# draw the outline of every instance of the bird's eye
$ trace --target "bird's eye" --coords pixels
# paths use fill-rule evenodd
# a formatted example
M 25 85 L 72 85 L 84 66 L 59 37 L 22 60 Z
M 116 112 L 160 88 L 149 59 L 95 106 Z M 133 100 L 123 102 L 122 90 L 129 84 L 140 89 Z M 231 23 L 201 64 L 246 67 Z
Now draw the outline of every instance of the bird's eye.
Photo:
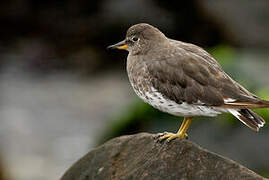
M 137 37 L 133 37 L 132 39 L 134 42 L 139 40 L 138 39 Z

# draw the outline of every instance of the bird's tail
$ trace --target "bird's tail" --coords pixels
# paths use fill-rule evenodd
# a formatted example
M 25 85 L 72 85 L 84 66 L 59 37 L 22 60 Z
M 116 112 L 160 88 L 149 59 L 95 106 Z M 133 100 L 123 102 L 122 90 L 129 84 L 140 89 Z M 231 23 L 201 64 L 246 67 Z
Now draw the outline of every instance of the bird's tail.
M 221 106 L 224 107 L 228 108 L 243 109 L 250 109 L 265 108 L 269 108 L 269 101 L 265 100 L 260 100 L 258 101 L 254 101 L 250 102 L 252 101 L 244 102 L 232 102 L 228 103 L 230 102 L 224 104 L 224 105 Z
M 243 123 L 250 128 L 255 131 L 259 131 L 260 128 L 264 126 L 265 122 L 263 118 L 262 118 L 252 111 L 248 109 L 229 109 L 229 112 L 232 114 Z
M 261 103 L 264 104 L 265 108 L 268 108 L 269 106 L 269 101 L 265 100 L 261 100 Z

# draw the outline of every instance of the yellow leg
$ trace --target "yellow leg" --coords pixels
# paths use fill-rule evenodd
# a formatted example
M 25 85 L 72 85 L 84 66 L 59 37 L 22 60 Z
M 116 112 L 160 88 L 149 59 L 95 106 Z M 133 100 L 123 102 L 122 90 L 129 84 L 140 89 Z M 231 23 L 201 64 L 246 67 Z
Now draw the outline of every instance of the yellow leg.
M 176 134 L 172 133 L 165 133 L 164 135 L 160 137 L 160 141 L 161 140 L 167 139 L 169 141 L 173 140 L 171 139 L 180 138 L 186 138 L 188 135 L 187 136 L 186 132 L 192 121 L 193 117 L 185 117 L 177 133 Z

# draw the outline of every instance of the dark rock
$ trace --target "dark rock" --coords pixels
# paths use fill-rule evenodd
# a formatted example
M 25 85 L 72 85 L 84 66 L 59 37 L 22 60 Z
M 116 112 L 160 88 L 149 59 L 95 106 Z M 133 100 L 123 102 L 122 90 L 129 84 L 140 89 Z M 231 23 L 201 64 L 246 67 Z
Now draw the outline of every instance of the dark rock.
M 196 179 L 194 180 L 214 179 L 218 180 L 225 179 L 233 180 L 240 179 L 240 180 L 265 179 L 254 172 L 233 161 L 208 151 L 193 143 L 187 140 L 181 139 L 177 139 L 170 142 L 159 142 L 156 135 L 143 133 L 135 135 L 124 136 L 113 139 L 102 145 L 94 149 L 73 165 L 63 176 L 60 180 L 81 180 L 98 179 L 102 180 L 109 179 L 154 179 L 158 180 L 169 179 Z

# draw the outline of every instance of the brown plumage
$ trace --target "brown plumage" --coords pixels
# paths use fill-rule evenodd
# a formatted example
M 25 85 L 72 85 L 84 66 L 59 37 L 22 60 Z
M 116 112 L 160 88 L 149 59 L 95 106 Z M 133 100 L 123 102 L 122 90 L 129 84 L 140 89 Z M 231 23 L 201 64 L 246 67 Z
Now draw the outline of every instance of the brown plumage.
M 148 103 L 162 111 L 175 115 L 187 117 L 200 116 L 214 116 L 224 112 L 231 113 L 250 128 L 256 131 L 264 125 L 265 121 L 249 109 L 261 108 L 265 108 L 269 107 L 269 101 L 263 100 L 248 91 L 243 87 L 228 76 L 223 70 L 217 61 L 211 55 L 201 48 L 195 45 L 174 40 L 168 38 L 156 28 L 150 25 L 142 23 L 133 26 L 129 28 L 125 40 L 111 47 L 128 50 L 129 54 L 127 60 L 127 70 L 130 81 L 134 89 L 138 96 Z

